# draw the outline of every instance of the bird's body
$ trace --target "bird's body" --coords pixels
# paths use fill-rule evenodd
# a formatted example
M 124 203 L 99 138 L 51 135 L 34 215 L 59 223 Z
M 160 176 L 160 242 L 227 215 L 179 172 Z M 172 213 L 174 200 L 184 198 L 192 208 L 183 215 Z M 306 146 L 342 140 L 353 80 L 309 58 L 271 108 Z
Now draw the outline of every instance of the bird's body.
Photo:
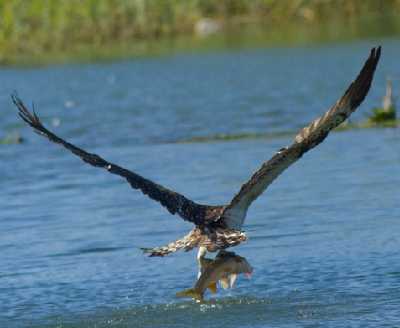
M 149 248 L 143 250 L 151 256 L 164 256 L 181 249 L 187 251 L 197 247 L 212 252 L 234 246 L 246 240 L 242 227 L 249 207 L 283 171 L 326 138 L 329 132 L 345 121 L 360 104 L 368 93 L 380 55 L 380 48 L 372 49 L 369 57 L 355 81 L 351 83 L 349 87 L 341 98 L 322 116 L 300 131 L 295 137 L 292 144 L 279 150 L 271 159 L 265 162 L 241 188 L 228 204 L 220 206 L 198 204 L 182 195 L 153 182 L 135 173 L 105 160 L 98 155 L 89 153 L 59 137 L 44 127 L 35 112 L 31 113 L 25 106 L 19 98 L 14 95 L 13 100 L 19 110 L 19 116 L 39 133 L 53 142 L 60 144 L 89 164 L 93 166 L 102 168 L 113 174 L 123 177 L 135 189 L 139 189 L 143 193 L 163 206 L 172 214 L 176 214 L 185 220 L 192 223 L 196 226 L 184 237 L 161 247 Z

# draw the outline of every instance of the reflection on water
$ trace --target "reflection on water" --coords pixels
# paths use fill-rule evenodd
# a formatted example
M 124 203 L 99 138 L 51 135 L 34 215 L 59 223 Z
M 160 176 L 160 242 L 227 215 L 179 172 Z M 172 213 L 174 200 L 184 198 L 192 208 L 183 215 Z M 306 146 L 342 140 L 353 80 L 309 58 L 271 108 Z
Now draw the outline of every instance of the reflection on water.
M 190 297 L 203 302 L 205 290 L 209 289 L 214 295 L 217 291 L 217 284 L 219 283 L 221 287 L 225 289 L 232 288 L 239 274 L 244 274 L 248 276 L 252 275 L 253 269 L 245 258 L 237 255 L 233 252 L 229 252 L 221 250 L 214 259 L 207 258 L 203 256 L 198 259 L 199 263 L 199 276 L 193 288 L 185 290 L 176 294 L 179 297 Z

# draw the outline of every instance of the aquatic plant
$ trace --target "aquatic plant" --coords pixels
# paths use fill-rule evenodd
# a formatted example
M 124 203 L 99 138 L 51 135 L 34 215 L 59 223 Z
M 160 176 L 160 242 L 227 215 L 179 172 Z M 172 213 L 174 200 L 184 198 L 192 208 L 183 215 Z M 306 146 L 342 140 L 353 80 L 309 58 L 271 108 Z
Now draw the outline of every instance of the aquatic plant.
M 17 132 L 13 132 L 13 133 L 6 134 L 3 138 L 0 138 L 0 144 L 6 145 L 13 144 L 19 144 L 24 142 L 24 140 L 21 135 Z
M 374 108 L 372 114 L 368 119 L 368 123 L 381 124 L 387 122 L 396 121 L 396 108 L 392 89 L 392 82 L 390 78 L 387 78 L 386 85 L 386 92 L 382 100 L 382 108 Z
M 372 113 L 368 120 L 371 123 L 377 123 L 377 124 L 386 122 L 391 121 L 395 121 L 396 119 L 396 111 L 394 106 L 388 109 L 378 108 L 374 108 Z

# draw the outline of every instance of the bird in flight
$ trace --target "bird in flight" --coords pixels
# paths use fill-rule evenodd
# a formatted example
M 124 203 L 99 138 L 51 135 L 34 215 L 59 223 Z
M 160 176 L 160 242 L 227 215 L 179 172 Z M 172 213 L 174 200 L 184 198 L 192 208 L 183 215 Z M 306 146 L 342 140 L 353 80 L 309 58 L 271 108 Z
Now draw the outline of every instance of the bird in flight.
M 302 157 L 305 153 L 319 144 L 326 138 L 329 132 L 346 120 L 362 102 L 368 93 L 381 52 L 381 47 L 372 48 L 369 56 L 356 79 L 350 85 L 341 98 L 322 116 L 316 119 L 299 131 L 290 145 L 279 150 L 255 172 L 228 204 L 219 206 L 199 204 L 180 194 L 150 180 L 134 172 L 107 161 L 96 154 L 90 153 L 64 140 L 46 128 L 42 123 L 34 110 L 30 112 L 16 94 L 12 95 L 12 99 L 19 111 L 19 116 L 39 134 L 45 136 L 51 141 L 61 145 L 90 165 L 104 169 L 111 173 L 125 178 L 132 188 L 137 189 L 152 199 L 158 202 L 172 214 L 177 214 L 183 219 L 194 224 L 194 228 L 184 237 L 172 242 L 165 246 L 142 249 L 150 256 L 164 256 L 179 250 L 188 251 L 199 247 L 198 258 L 203 257 L 207 252 L 213 252 L 237 245 L 247 239 L 242 227 L 249 207 L 283 171 Z

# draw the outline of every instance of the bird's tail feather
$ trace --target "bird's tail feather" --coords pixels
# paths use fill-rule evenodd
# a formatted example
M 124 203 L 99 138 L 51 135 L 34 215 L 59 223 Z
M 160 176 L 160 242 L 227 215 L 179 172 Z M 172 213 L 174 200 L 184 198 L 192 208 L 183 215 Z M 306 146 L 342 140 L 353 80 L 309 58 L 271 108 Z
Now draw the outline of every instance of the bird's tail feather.
M 156 257 L 154 256 L 162 257 L 182 249 L 185 251 L 190 251 L 195 247 L 199 245 L 200 237 L 196 229 L 194 229 L 188 234 L 182 238 L 172 242 L 167 245 L 158 247 L 150 248 L 140 248 L 144 253 L 151 257 Z

